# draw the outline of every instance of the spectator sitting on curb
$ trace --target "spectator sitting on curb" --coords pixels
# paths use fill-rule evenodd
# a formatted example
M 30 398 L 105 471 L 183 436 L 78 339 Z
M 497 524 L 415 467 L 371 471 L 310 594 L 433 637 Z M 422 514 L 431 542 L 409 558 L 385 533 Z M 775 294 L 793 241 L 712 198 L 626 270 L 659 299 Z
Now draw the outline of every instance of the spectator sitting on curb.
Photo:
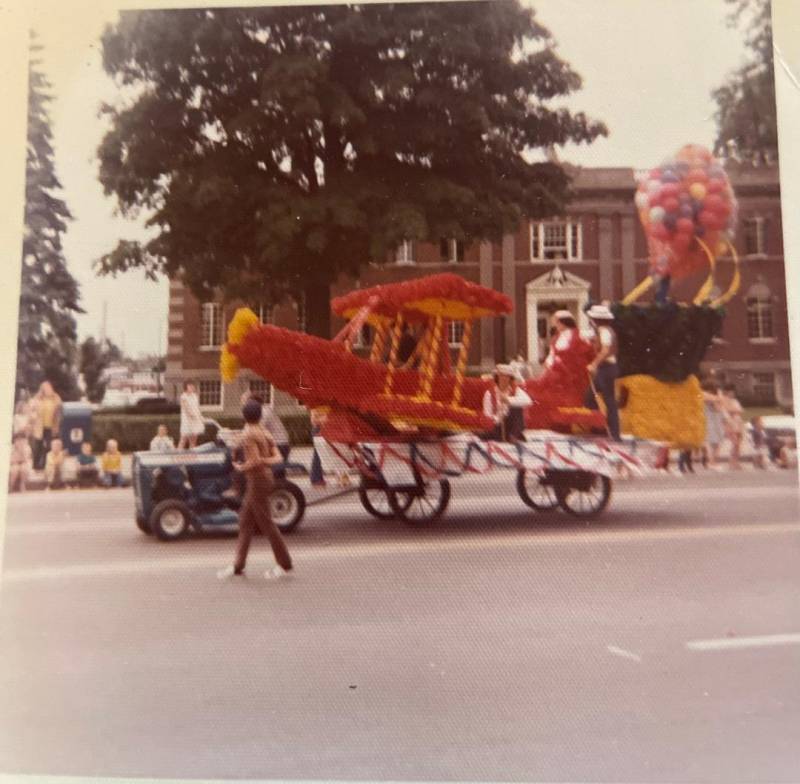
M 779 460 L 779 467 L 786 469 L 797 468 L 797 447 L 796 438 L 789 438 L 780 451 Z
M 26 434 L 23 430 L 15 435 L 11 451 L 11 460 L 9 476 L 9 493 L 13 492 L 18 488 L 19 492 L 24 492 L 26 488 L 26 483 L 32 469 L 33 457 L 32 450 L 27 438 Z
M 62 475 L 65 455 L 61 439 L 53 439 L 51 443 L 50 450 L 46 455 L 45 466 L 45 476 L 48 489 L 61 489 L 64 485 Z
M 150 451 L 159 452 L 167 452 L 172 451 L 176 448 L 173 439 L 169 436 L 167 426 L 163 424 L 160 424 L 157 429 L 157 433 L 150 442 Z
M 116 440 L 111 439 L 107 441 L 106 450 L 101 457 L 101 467 L 103 474 L 102 483 L 107 487 L 123 487 L 121 464 L 121 455 L 118 449 L 118 444 Z
M 77 457 L 78 469 L 77 467 L 78 481 L 78 486 L 82 488 L 98 486 L 99 473 L 96 456 L 92 453 L 92 445 L 88 442 L 84 442 L 81 448 L 81 452 Z

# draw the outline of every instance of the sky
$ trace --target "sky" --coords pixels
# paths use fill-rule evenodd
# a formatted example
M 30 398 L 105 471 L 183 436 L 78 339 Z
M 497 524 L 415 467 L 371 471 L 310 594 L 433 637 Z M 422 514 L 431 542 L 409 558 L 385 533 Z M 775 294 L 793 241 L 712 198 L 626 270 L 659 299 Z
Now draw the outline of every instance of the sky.
M 727 5 L 722 0 L 530 0 L 540 23 L 549 29 L 558 44 L 558 52 L 583 78 L 583 88 L 562 102 L 606 123 L 610 136 L 587 146 L 570 146 L 558 151 L 561 159 L 580 165 L 650 167 L 688 142 L 711 146 L 715 133 L 711 92 L 746 57 L 741 32 L 726 25 Z M 129 272 L 116 278 L 97 278 L 92 268 L 93 260 L 114 248 L 119 240 L 143 238 L 146 230 L 138 223 L 115 215 L 113 198 L 105 197 L 97 180 L 96 151 L 105 130 L 97 112 L 101 102 L 115 99 L 115 86 L 102 70 L 99 39 L 105 26 L 118 18 L 112 3 L 85 3 L 43 2 L 31 10 L 31 22 L 43 46 L 44 71 L 53 85 L 51 111 L 56 170 L 64 189 L 62 194 L 75 218 L 63 239 L 68 268 L 81 284 L 84 314 L 78 320 L 80 337 L 99 336 L 106 310 L 106 334 L 131 355 L 166 351 L 167 283 L 146 281 L 141 273 Z

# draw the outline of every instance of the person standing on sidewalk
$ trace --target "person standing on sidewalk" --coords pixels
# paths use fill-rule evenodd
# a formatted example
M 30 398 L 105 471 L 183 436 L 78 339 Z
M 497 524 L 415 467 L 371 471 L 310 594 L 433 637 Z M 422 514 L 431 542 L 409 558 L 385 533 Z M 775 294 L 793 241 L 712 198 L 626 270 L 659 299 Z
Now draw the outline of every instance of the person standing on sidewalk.
M 197 447 L 197 438 L 205 432 L 205 424 L 202 412 L 200 408 L 199 399 L 195 385 L 191 382 L 185 382 L 184 391 L 180 397 L 180 432 L 179 449 L 188 449 Z
M 38 393 L 34 396 L 31 409 L 32 413 L 32 435 L 34 443 L 34 470 L 40 470 L 44 468 L 47 454 L 51 451 L 51 443 L 57 436 L 59 432 L 62 412 L 62 401 L 49 381 L 44 381 L 40 386 Z
M 723 401 L 723 409 L 725 417 L 725 425 L 726 433 L 730 446 L 729 469 L 734 470 L 742 470 L 740 459 L 744 430 L 743 409 L 736 396 L 736 389 L 734 385 L 728 385 L 724 388 Z
M 282 461 L 274 442 L 260 424 L 262 416 L 262 406 L 257 400 L 251 399 L 244 404 L 242 412 L 245 423 L 240 443 L 244 461 L 234 463 L 234 469 L 243 474 L 246 479 L 245 493 L 239 513 L 239 532 L 234 565 L 218 572 L 218 578 L 223 579 L 244 574 L 249 547 L 256 528 L 268 537 L 278 565 L 264 574 L 267 579 L 282 576 L 293 568 L 291 558 L 279 530 L 270 516 L 269 496 L 274 484 L 271 466 Z

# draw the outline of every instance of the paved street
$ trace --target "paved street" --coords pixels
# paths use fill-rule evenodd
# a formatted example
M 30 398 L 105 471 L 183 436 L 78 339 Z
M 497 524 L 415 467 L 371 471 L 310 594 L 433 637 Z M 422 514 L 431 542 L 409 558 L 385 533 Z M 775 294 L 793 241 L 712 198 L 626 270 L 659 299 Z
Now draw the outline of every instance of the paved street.
M 0 772 L 103 776 L 446 780 L 655 781 L 797 781 L 800 776 L 800 602 L 797 474 L 749 471 L 618 483 L 607 514 L 592 524 L 526 510 L 513 491 L 512 474 L 457 480 L 447 517 L 428 530 L 370 519 L 353 496 L 310 509 L 301 528 L 287 539 L 297 565 L 294 577 L 275 583 L 259 577 L 270 561 L 263 538 L 255 540 L 248 579 L 220 583 L 214 572 L 231 561 L 233 542 L 229 535 L 197 536 L 165 545 L 136 530 L 130 490 L 39 493 L 10 498 L 0 608 Z

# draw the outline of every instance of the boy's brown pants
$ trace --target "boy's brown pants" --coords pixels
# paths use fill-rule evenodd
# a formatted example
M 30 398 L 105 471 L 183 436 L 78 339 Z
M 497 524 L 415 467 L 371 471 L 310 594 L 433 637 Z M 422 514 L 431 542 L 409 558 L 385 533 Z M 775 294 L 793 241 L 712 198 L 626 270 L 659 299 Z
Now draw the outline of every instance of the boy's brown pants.
M 272 483 L 253 482 L 248 479 L 247 488 L 239 514 L 239 531 L 234 568 L 237 572 L 244 570 L 251 541 L 256 529 L 268 537 L 277 563 L 284 569 L 288 571 L 292 569 L 292 562 L 287 548 L 279 530 L 271 518 L 269 507 L 269 492 Z

